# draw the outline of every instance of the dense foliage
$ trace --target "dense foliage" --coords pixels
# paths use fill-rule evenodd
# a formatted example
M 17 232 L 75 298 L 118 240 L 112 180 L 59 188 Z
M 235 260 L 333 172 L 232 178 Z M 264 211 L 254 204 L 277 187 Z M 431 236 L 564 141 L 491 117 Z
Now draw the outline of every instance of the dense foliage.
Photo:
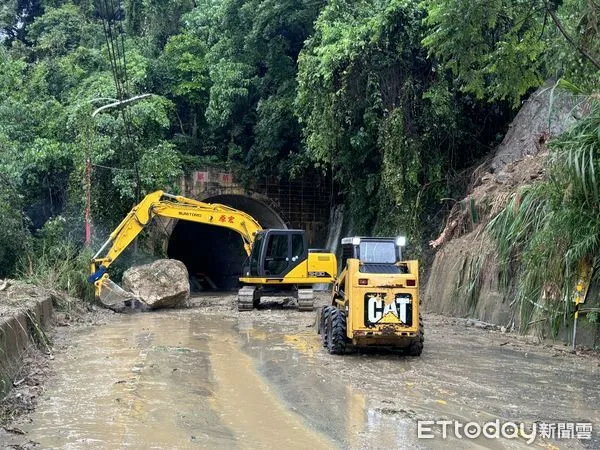
M 448 195 L 453 172 L 483 154 L 496 132 L 501 131 L 507 117 L 497 105 L 489 107 L 478 104 L 471 98 L 457 95 L 443 72 L 436 72 L 421 43 L 428 29 L 422 24 L 427 11 L 414 2 L 404 0 L 380 1 L 330 2 L 322 11 L 315 25 L 314 35 L 307 41 L 299 62 L 298 114 L 302 121 L 307 148 L 312 159 L 318 164 L 330 169 L 347 197 L 356 232 L 390 234 L 406 231 L 415 242 L 425 232 L 432 232 L 422 224 L 432 224 L 430 205 L 438 205 L 439 199 Z M 484 123 L 476 113 L 484 110 L 492 122 Z
M 423 0 L 429 12 L 426 21 L 430 28 L 424 44 L 456 78 L 457 87 L 464 91 L 472 93 L 478 98 L 507 99 L 516 107 L 521 99 L 530 89 L 539 87 L 546 79 L 564 77 L 584 87 L 597 87 L 600 64 L 599 14 L 600 8 L 596 1 L 582 0 L 474 0 L 466 2 L 457 2 L 453 0 Z
M 63 235 L 77 245 L 81 244 L 86 166 L 91 163 L 92 208 L 95 227 L 104 236 L 143 193 L 171 185 L 187 170 L 209 164 L 230 168 L 247 184 L 259 176 L 302 177 L 308 173 L 333 174 L 336 199 L 347 203 L 355 233 L 408 233 L 416 241 L 438 232 L 444 211 L 439 201 L 464 189 L 457 174 L 490 151 L 501 136 L 520 101 L 547 78 L 563 76 L 589 89 L 597 82 L 599 45 L 596 1 L 572 0 L 557 2 L 509 0 L 457 2 L 450 0 L 153 0 L 9 0 L 0 7 L 0 203 L 0 276 L 11 273 L 18 261 L 14 254 L 43 251 L 44 246 L 30 244 L 28 235 L 45 236 L 40 231 L 51 218 L 65 217 Z M 121 107 L 109 107 L 92 117 L 95 109 L 144 93 L 153 94 Z
M 539 329 L 557 331 L 566 321 L 573 309 L 573 290 L 581 266 L 600 266 L 600 223 L 598 219 L 598 182 L 596 176 L 600 167 L 600 123 L 598 119 L 598 91 L 600 87 L 600 6 L 597 2 L 584 0 L 560 1 L 527 1 L 513 0 L 456 2 L 449 0 L 424 0 L 429 12 L 426 22 L 430 29 L 422 43 L 453 76 L 457 90 L 492 100 L 505 99 L 517 106 L 524 95 L 547 79 L 561 79 L 557 88 L 565 88 L 576 96 L 580 105 L 585 105 L 582 116 L 574 128 L 550 143 L 551 155 L 547 169 L 548 176 L 543 182 L 528 186 L 515 193 L 502 211 L 487 227 L 496 243 L 501 263 L 504 286 L 512 301 L 519 309 L 522 332 L 532 324 L 537 324 Z M 597 313 L 590 313 L 587 318 L 597 318 Z

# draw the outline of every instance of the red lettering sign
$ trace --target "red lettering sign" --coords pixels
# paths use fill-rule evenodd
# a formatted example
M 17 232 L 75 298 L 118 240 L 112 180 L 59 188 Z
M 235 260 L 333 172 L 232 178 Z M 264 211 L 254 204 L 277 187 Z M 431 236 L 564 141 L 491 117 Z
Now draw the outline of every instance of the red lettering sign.
M 219 179 L 220 183 L 224 185 L 228 185 L 232 184 L 233 181 L 232 174 L 228 173 L 219 173 Z

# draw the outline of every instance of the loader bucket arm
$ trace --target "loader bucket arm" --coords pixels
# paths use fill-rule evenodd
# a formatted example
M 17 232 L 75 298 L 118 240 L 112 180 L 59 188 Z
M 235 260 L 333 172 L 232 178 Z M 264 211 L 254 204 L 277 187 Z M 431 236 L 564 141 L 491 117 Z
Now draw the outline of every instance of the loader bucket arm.
M 167 194 L 160 190 L 147 195 L 138 205 L 133 208 L 111 234 L 107 240 L 91 261 L 91 274 L 89 278 L 89 282 L 96 282 L 107 277 L 106 272 L 108 268 L 150 222 L 154 216 L 167 217 L 223 227 L 237 232 L 241 236 L 246 253 L 250 254 L 254 240 L 255 233 L 262 230 L 260 224 L 248 214 L 225 205 L 205 203 L 184 197 Z

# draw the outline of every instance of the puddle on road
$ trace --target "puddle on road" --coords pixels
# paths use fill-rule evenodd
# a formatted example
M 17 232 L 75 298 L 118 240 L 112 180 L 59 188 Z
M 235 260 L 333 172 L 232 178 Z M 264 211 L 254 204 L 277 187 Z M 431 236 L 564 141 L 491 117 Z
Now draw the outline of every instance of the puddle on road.
M 598 415 L 590 410 L 591 401 L 577 403 L 577 397 L 568 394 L 569 390 L 578 391 L 590 381 L 581 381 L 571 388 L 565 386 L 557 397 L 538 396 L 529 402 L 521 401 L 533 386 L 528 382 L 529 370 L 539 371 L 538 363 L 530 354 L 525 361 L 522 354 L 510 351 L 506 356 L 493 347 L 488 347 L 482 361 L 474 354 L 469 353 L 470 342 L 451 342 L 440 340 L 429 343 L 426 353 L 421 359 L 383 352 L 350 353 L 342 357 L 329 355 L 322 349 L 318 336 L 311 330 L 292 333 L 280 330 L 263 320 L 246 320 L 237 326 L 244 341 L 243 350 L 252 357 L 260 373 L 278 392 L 284 403 L 303 417 L 310 426 L 335 440 L 342 448 L 357 449 L 373 448 L 426 449 L 462 448 L 467 449 L 531 449 L 523 436 L 514 439 L 460 438 L 451 430 L 444 439 L 441 426 L 431 426 L 435 439 L 417 439 L 416 420 L 453 420 L 465 424 L 472 422 L 484 424 L 500 418 L 504 422 L 513 420 L 530 424 L 537 420 L 557 420 L 556 410 L 549 406 L 560 401 L 575 401 L 571 408 L 581 412 L 583 416 L 562 415 L 562 421 L 586 418 L 593 419 Z M 583 448 L 582 442 L 573 440 L 560 443 L 560 448 Z M 554 443 L 537 440 L 535 447 L 558 448 Z M 450 352 L 457 344 L 465 346 L 460 358 Z M 557 374 L 546 373 L 548 383 L 554 384 L 558 378 Z M 508 379 L 498 365 L 508 372 L 514 368 L 518 371 Z M 501 395 L 487 397 L 485 402 L 480 396 L 494 391 Z M 557 361 L 547 357 L 540 360 L 546 364 Z M 510 400 L 518 407 L 514 410 Z
M 54 367 L 57 374 L 49 383 L 45 394 L 26 429 L 29 439 L 40 443 L 42 448 L 78 449 L 83 448 L 277 448 L 283 446 L 287 448 L 330 448 L 333 444 L 319 434 L 309 429 L 300 417 L 285 409 L 268 386 L 256 373 L 251 359 L 240 351 L 230 322 L 187 312 L 170 312 L 115 317 L 114 323 L 101 327 L 78 330 L 73 338 L 73 345 L 56 358 Z
M 334 444 L 315 433 L 308 431 L 301 419 L 284 408 L 277 397 L 263 380 L 257 375 L 251 358 L 240 352 L 234 337 L 227 337 L 223 341 L 211 340 L 209 346 L 211 350 L 211 365 L 218 387 L 216 394 L 211 400 L 214 409 L 221 412 L 221 418 L 224 423 L 236 432 L 241 446 L 248 448 L 328 449 Z
M 355 379 L 365 378 L 357 382 L 364 385 L 384 383 L 386 378 L 393 379 L 406 370 L 407 365 L 397 360 L 394 371 L 388 369 L 387 373 L 379 373 L 375 379 L 371 373 L 363 372 L 354 355 L 333 356 L 326 353 L 322 348 L 319 337 L 312 330 L 294 334 L 265 331 L 265 325 L 259 321 L 243 320 L 237 325 L 244 342 L 243 348 L 253 359 L 260 372 L 269 383 L 276 388 L 287 407 L 297 412 L 313 428 L 332 438 L 340 447 L 349 449 L 390 448 L 406 449 L 429 448 L 447 448 L 447 446 L 424 445 L 416 439 L 414 411 L 408 410 L 400 411 L 374 405 L 369 398 L 349 385 L 348 375 L 351 371 Z M 389 393 L 392 400 L 401 395 L 407 408 L 414 407 L 421 400 L 395 391 Z M 462 448 L 476 448 L 479 446 L 465 443 Z

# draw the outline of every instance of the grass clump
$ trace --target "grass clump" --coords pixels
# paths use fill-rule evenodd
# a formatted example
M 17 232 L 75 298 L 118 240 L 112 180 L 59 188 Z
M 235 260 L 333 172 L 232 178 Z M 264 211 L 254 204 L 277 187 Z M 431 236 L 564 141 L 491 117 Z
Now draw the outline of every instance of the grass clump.
M 91 301 L 94 296 L 93 284 L 88 283 L 87 278 L 89 271 L 89 262 L 91 258 L 91 252 L 79 245 L 69 238 L 65 232 L 65 219 L 58 217 L 49 221 L 32 240 L 27 252 L 19 258 L 17 276 L 25 281 L 47 289 L 65 293 L 69 296 Z

